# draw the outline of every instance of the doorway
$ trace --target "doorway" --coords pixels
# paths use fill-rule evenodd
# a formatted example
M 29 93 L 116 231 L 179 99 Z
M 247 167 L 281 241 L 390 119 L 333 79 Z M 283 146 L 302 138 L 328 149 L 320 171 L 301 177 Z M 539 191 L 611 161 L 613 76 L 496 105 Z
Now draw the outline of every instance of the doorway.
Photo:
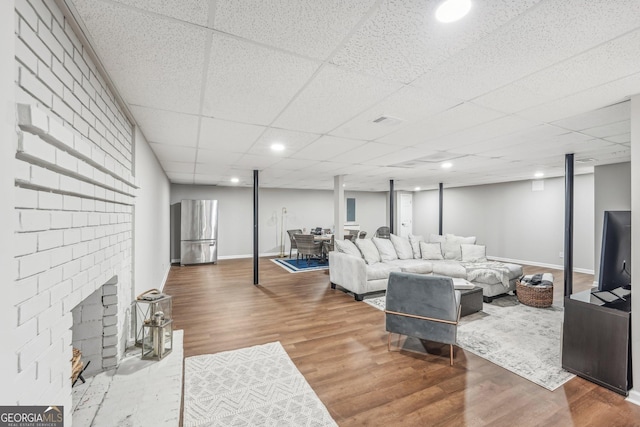
M 412 203 L 413 195 L 410 193 L 400 193 L 399 214 L 399 236 L 407 238 L 412 232 L 412 216 L 413 212 Z

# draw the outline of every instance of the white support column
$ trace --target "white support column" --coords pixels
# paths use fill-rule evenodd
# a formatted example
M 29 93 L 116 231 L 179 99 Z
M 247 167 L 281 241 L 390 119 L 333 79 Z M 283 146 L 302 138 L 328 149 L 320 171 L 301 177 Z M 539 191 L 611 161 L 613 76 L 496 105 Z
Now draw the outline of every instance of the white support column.
M 640 93 L 631 97 L 631 122 L 630 126 L 631 134 L 631 190 L 632 234 L 632 274 L 635 272 L 640 272 Z M 640 406 L 640 365 L 640 280 L 634 280 L 632 275 L 632 302 L 631 330 L 632 362 L 634 366 L 633 373 L 633 381 L 634 387 L 630 392 L 628 400 Z
M 335 239 L 343 239 L 344 235 L 344 229 L 346 213 L 345 210 L 344 183 L 344 175 L 334 176 L 334 229 Z

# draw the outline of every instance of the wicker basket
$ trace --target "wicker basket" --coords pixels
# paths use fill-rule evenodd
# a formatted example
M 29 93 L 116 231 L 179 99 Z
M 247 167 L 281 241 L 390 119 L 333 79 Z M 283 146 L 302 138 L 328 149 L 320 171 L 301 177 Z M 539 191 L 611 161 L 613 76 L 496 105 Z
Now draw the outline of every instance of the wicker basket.
M 523 304 L 533 307 L 540 308 L 550 307 L 553 302 L 553 286 L 549 287 L 532 286 L 517 280 L 516 287 L 518 300 Z

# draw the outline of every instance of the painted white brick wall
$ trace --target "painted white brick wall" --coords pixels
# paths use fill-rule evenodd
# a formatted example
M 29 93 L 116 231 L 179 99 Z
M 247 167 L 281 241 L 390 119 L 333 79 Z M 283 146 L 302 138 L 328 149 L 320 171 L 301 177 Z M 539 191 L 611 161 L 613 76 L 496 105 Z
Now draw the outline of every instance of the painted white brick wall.
M 133 147 L 132 127 L 71 27 L 53 1 L 37 0 L 15 0 L 15 79 L 19 131 L 15 165 L 15 278 L 12 295 L 17 312 L 16 327 L 18 339 L 15 398 L 17 404 L 64 404 L 66 420 L 71 420 L 71 365 L 73 309 L 97 291 L 106 317 L 100 317 L 89 309 L 81 313 L 90 321 L 100 323 L 103 336 L 96 337 L 96 346 L 103 348 L 104 366 L 114 366 L 122 354 L 129 334 L 129 304 L 132 293 L 132 218 L 136 189 L 132 173 Z M 118 282 L 99 289 L 116 275 Z

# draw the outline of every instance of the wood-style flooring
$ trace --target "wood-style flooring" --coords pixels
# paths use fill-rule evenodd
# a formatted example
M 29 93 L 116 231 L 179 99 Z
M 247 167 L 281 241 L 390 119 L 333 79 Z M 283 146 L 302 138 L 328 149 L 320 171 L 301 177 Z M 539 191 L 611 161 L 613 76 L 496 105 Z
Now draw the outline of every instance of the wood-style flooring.
M 252 259 L 220 260 L 217 265 L 172 267 L 164 291 L 174 297 L 173 313 L 175 329 L 184 329 L 184 357 L 236 349 L 275 341 L 279 341 L 340 426 L 640 426 L 640 407 L 629 403 L 620 395 L 577 377 L 555 391 L 551 392 L 456 346 L 454 366 L 449 366 L 448 347 L 433 343 L 416 351 L 388 351 L 383 312 L 361 302 L 339 289 L 330 289 L 328 271 L 289 273 L 266 258 L 260 260 L 260 285 L 253 286 Z M 592 275 L 574 274 L 574 292 L 589 288 L 593 281 Z M 563 272 L 555 269 L 555 301 L 562 301 Z M 530 274 L 550 270 L 525 266 L 525 273 Z

